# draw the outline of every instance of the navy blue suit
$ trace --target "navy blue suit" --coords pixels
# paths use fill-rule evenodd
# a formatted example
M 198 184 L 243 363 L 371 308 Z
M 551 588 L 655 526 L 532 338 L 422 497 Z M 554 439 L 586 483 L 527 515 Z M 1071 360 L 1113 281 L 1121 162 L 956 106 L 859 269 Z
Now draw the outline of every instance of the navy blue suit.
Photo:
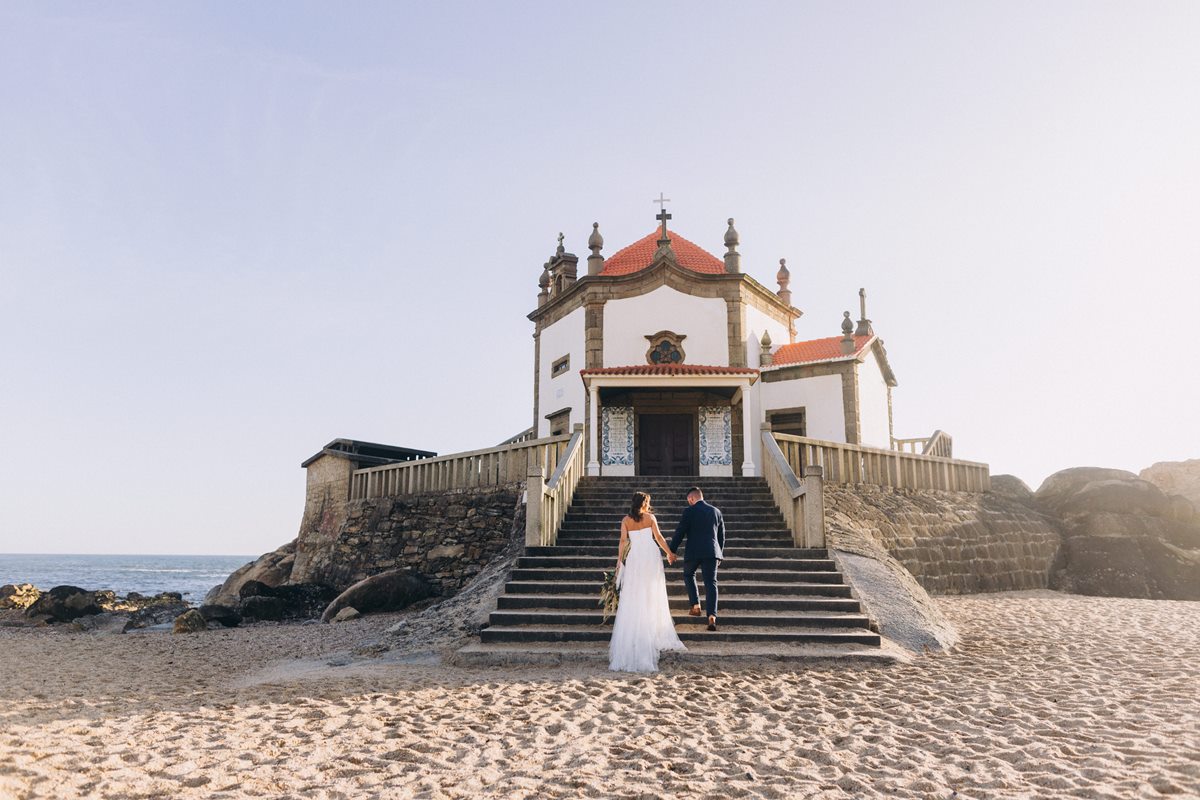
M 698 567 L 702 570 L 705 585 L 707 616 L 716 617 L 718 600 L 717 577 L 717 567 L 724 556 L 725 530 L 722 511 L 700 499 L 694 504 L 684 509 L 669 548 L 673 553 L 681 541 L 686 540 L 683 564 L 684 583 L 692 606 L 699 605 L 698 592 L 694 573 Z

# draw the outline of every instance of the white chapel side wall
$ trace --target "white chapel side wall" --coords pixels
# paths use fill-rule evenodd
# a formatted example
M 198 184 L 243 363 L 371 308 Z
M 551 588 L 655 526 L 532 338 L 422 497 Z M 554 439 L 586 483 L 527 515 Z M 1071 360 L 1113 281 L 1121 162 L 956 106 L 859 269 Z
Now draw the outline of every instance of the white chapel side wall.
M 537 436 L 549 436 L 550 424 L 546 416 L 570 406 L 570 425 L 585 422 L 585 391 L 579 371 L 585 367 L 585 311 L 581 306 L 542 330 L 540 338 L 539 391 L 539 418 L 537 422 Z M 550 377 L 553 364 L 564 356 L 569 356 L 569 367 L 556 377 Z
M 856 366 L 858 370 L 861 444 L 890 450 L 891 444 L 888 416 L 887 386 L 876 354 L 872 351 L 864 361 Z
M 845 443 L 845 419 L 843 407 L 842 380 L 841 375 L 824 375 L 769 383 L 760 381 L 760 400 L 763 419 L 772 410 L 804 407 L 806 415 L 806 433 L 809 438 Z
M 756 368 L 760 367 L 761 341 L 764 331 L 769 332 L 772 342 L 772 350 L 782 345 L 789 343 L 789 330 L 787 325 L 779 322 L 758 309 L 747 304 L 745 308 L 746 318 L 746 364 L 751 367 Z
M 651 344 L 645 337 L 666 329 L 686 337 L 682 343 L 686 363 L 719 366 L 729 366 L 726 301 L 721 298 L 702 298 L 684 294 L 666 286 L 662 286 L 644 295 L 608 301 L 605 305 L 603 319 L 603 362 L 605 367 L 647 364 L 646 354 Z

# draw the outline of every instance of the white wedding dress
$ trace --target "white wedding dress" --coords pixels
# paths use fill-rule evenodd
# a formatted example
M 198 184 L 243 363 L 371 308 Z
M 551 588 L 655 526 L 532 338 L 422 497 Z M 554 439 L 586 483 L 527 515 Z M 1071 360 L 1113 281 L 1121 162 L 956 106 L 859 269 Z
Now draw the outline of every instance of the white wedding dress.
M 629 531 L 629 552 L 618 576 L 620 596 L 610 643 L 610 670 L 638 672 L 657 672 L 660 650 L 686 650 L 676 633 L 669 607 L 661 552 L 654 539 L 652 527 Z

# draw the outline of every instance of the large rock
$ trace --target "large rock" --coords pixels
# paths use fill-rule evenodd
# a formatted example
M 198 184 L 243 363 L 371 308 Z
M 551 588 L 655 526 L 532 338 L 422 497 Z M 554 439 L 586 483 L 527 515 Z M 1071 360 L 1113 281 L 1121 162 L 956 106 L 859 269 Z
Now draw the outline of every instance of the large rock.
M 242 617 L 240 613 L 233 607 L 215 604 L 204 604 L 198 610 L 207 622 L 214 622 L 226 627 L 235 627 L 241 623 Z
M 242 600 L 240 608 L 241 613 L 244 618 L 259 620 L 278 621 L 284 619 L 284 603 L 279 598 L 260 595 L 254 595 Z
M 34 604 L 42 593 L 31 584 L 25 583 L 17 585 L 11 584 L 0 586 L 0 609 L 14 609 L 23 610 Z
M 1063 555 L 1051 581 L 1054 588 L 1087 595 L 1183 600 L 1200 599 L 1200 520 L 1188 499 L 1166 495 L 1157 485 L 1122 471 L 1081 468 L 1051 475 L 1039 490 L 1036 498 L 1063 519 Z
M 328 622 L 343 608 L 350 606 L 363 613 L 400 610 L 433 594 L 428 582 L 420 575 L 407 570 L 398 569 L 386 571 L 357 582 L 339 595 L 328 605 L 321 617 L 323 622 Z
M 177 634 L 198 632 L 206 629 L 207 625 L 203 616 L 195 609 L 190 609 L 175 619 L 173 629 L 173 633 Z
M 251 598 L 271 598 L 279 601 L 279 619 L 317 619 L 330 602 L 337 596 L 338 592 L 330 587 L 317 584 L 304 584 L 286 585 L 271 587 L 260 581 L 248 580 L 240 587 L 239 592 L 243 609 Z M 278 617 L 265 617 L 273 620 Z
M 241 598 L 239 592 L 243 584 L 249 581 L 256 581 L 271 587 L 279 586 L 287 582 L 291 576 L 295 559 L 296 541 L 280 546 L 277 550 L 265 554 L 235 571 L 221 585 L 210 590 L 205 598 L 205 603 L 232 606 Z
M 1076 467 L 1059 471 L 1046 478 L 1036 492 L 1036 498 L 1039 504 L 1046 508 L 1056 511 L 1060 502 L 1067 497 L 1074 494 L 1088 484 L 1097 481 L 1137 479 L 1136 475 L 1128 471 L 1116 469 L 1092 467 Z
M 1126 479 L 1114 479 L 1093 481 L 1086 484 L 1078 490 L 1057 500 L 1055 511 L 1064 518 L 1085 514 L 1106 513 L 1132 514 L 1160 517 L 1168 510 L 1168 499 L 1158 487 L 1146 481 L 1131 477 Z
M 28 617 L 42 616 L 58 622 L 69 622 L 83 616 L 98 614 L 103 612 L 94 592 L 73 586 L 63 585 L 54 587 L 40 597 L 24 611 Z
M 1190 500 L 1194 506 L 1200 507 L 1200 458 L 1174 462 L 1159 462 L 1141 471 L 1139 477 L 1154 484 L 1167 494 L 1183 496 Z

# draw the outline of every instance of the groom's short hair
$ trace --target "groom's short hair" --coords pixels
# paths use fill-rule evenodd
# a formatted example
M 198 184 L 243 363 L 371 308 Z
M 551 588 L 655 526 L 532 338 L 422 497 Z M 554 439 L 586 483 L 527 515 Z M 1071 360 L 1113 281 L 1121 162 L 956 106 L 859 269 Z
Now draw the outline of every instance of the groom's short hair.
M 699 498 L 703 500 L 703 492 L 699 487 L 693 486 L 688 489 L 686 495 L 689 497 L 694 494 Z

